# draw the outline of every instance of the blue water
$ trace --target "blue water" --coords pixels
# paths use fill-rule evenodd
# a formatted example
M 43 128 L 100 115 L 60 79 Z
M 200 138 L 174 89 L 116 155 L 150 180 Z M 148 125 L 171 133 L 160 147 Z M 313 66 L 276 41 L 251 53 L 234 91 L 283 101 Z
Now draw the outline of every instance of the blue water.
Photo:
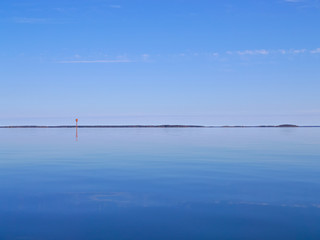
M 0 240 L 13 239 L 77 239 L 223 239 L 320 239 L 320 128 L 257 128 L 255 129 L 80 129 L 78 142 L 75 140 L 75 129 L 0 129 Z

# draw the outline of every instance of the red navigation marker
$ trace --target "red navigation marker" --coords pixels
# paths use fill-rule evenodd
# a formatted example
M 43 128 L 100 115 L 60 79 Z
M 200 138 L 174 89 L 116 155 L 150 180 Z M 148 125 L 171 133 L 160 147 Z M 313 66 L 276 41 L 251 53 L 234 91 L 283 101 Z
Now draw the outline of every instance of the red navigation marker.
M 78 140 L 78 118 L 75 119 L 76 123 L 76 140 Z

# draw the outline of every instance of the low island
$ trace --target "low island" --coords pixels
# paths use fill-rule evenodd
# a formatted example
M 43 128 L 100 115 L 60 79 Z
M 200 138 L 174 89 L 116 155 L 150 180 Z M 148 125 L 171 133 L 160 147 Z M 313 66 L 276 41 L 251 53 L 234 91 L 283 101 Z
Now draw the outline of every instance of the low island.
M 243 125 L 227 126 L 229 125 L 223 126 L 211 126 L 191 125 L 80 125 L 76 127 L 81 128 L 288 128 L 309 127 L 320 127 L 320 126 L 301 126 L 290 124 L 283 124 L 279 125 L 267 125 L 249 126 Z M 77 126 L 73 125 L 67 125 L 51 126 L 29 125 L 23 125 L 21 126 L 0 126 L 0 128 L 74 128 Z

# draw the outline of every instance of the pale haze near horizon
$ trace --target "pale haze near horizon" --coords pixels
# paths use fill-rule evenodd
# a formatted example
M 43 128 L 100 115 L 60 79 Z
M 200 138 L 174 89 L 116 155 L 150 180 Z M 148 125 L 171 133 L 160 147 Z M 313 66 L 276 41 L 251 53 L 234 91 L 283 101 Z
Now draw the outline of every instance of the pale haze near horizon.
M 75 1 L 5 0 L 0 2 L 0 30 L 1 34 L 0 57 L 0 125 L 49 125 L 74 124 L 74 118 L 79 117 L 80 124 L 190 124 L 213 125 L 252 125 L 289 123 L 303 125 L 320 125 L 320 97 L 318 93 L 320 85 L 320 33 L 318 24 L 320 20 L 320 3 L 316 0 L 292 1 L 287 0 L 235 1 L 188 1 L 178 0 L 148 1 L 110 0 Z

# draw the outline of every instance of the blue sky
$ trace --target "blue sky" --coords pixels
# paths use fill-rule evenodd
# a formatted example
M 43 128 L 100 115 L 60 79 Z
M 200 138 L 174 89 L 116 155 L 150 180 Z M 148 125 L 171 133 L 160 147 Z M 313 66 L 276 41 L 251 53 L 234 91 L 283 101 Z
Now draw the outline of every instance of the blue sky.
M 202 124 L 210 125 L 237 124 L 276 124 L 285 123 L 308 124 L 320 124 L 320 5 L 319 0 L 226 0 L 222 1 L 204 0 L 59 0 L 52 1 L 33 0 L 1 0 L 0 5 L 0 125 L 23 124 L 74 124 L 74 117 L 79 117 L 81 124 Z

